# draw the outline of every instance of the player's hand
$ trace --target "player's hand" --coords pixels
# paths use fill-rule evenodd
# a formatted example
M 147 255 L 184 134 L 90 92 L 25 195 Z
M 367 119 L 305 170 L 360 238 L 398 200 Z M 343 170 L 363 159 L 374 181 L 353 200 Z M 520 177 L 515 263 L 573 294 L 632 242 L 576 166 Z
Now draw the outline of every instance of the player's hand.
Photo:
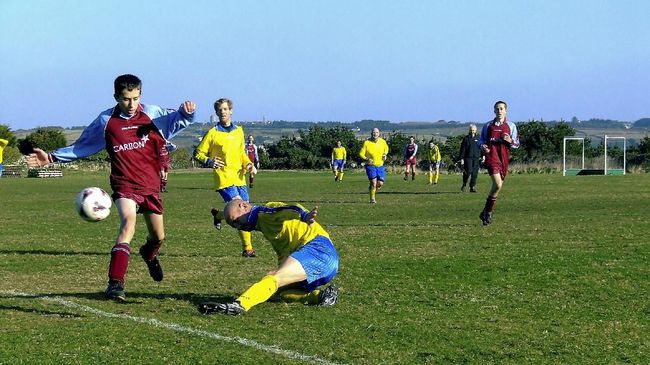
M 254 164 L 250 163 L 246 166 L 246 168 L 248 172 L 253 174 L 257 174 L 257 169 Z
M 484 145 L 481 145 L 481 150 L 482 148 L 483 152 L 487 154 L 487 152 L 488 154 L 490 150 L 489 148 L 486 144 L 482 144 Z
M 512 139 L 510 135 L 508 133 L 504 133 L 503 136 L 503 140 L 509 144 L 513 143 L 512 142 Z
M 367 161 L 366 165 L 367 163 L 367 165 L 371 165 L 373 164 L 373 160 L 372 158 L 368 158 Z
M 464 161 L 462 158 L 459 162 L 459 163 L 462 167 L 464 165 Z
M 311 224 L 315 222 L 315 219 L 318 213 L 319 206 L 315 206 L 307 215 L 305 218 L 305 222 L 309 224 Z
M 193 114 L 194 113 L 196 109 L 196 105 L 194 102 L 190 101 L 185 101 L 181 106 L 185 112 L 189 114 Z
M 385 161 L 386 161 L 387 157 L 388 156 L 384 154 L 383 156 L 382 154 L 382 160 Z
M 27 155 L 26 161 L 28 166 L 33 168 L 45 166 L 52 162 L 50 155 L 41 149 L 37 148 L 34 148 L 34 152 Z
M 225 166 L 225 162 L 221 159 L 218 157 L 214 157 L 212 161 L 212 168 L 215 169 L 223 168 Z

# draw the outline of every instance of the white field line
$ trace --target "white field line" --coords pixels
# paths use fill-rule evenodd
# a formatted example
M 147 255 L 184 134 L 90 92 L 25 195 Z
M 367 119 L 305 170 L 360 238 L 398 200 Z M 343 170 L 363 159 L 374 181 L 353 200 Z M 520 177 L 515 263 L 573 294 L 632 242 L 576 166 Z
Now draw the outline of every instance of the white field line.
M 178 332 L 182 332 L 201 337 L 210 338 L 220 341 L 238 343 L 241 345 L 270 353 L 276 354 L 294 360 L 298 360 L 312 363 L 328 365 L 335 365 L 339 364 L 315 356 L 302 354 L 294 351 L 282 349 L 276 346 L 262 344 L 256 341 L 236 336 L 236 337 L 226 336 L 173 323 L 167 323 L 151 318 L 138 317 L 125 314 L 118 314 L 104 311 L 63 299 L 55 296 L 51 297 L 47 295 L 24 293 L 11 290 L 7 291 L 1 290 L 0 294 L 14 296 L 39 299 L 60 304 L 66 307 L 77 309 L 81 311 L 90 313 L 101 317 L 125 319 L 135 322 L 142 323 Z

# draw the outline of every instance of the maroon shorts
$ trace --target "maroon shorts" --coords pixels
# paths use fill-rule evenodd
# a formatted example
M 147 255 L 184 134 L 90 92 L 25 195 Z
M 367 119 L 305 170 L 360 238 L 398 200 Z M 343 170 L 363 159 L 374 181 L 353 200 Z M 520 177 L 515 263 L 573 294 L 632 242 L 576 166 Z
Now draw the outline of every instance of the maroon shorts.
M 407 166 L 411 165 L 416 166 L 417 164 L 416 156 L 405 160 L 405 165 Z
M 146 195 L 141 195 L 136 193 L 128 192 L 115 192 L 111 195 L 114 201 L 121 198 L 129 199 L 135 202 L 137 206 L 137 213 L 147 213 L 147 212 L 156 214 L 161 215 L 163 214 L 163 207 L 162 200 L 159 194 L 155 193 Z
M 490 176 L 497 174 L 500 174 L 502 180 L 504 180 L 508 172 L 508 169 L 502 163 L 497 161 L 498 162 L 490 162 L 486 164 L 486 167 Z

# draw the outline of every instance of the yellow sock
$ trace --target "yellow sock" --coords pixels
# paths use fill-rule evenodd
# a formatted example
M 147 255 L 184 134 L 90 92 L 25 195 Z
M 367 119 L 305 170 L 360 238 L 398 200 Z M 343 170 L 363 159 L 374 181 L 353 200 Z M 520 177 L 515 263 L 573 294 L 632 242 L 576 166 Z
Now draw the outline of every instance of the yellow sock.
M 428 174 L 428 178 L 429 184 L 432 184 L 433 182 L 433 173 L 429 172 Z
M 238 231 L 238 232 L 242 242 L 243 249 L 246 250 L 253 250 L 252 244 L 251 233 L 252 232 L 244 231 L 240 231 L 242 230 Z
M 371 188 L 369 189 L 370 193 L 370 198 L 371 200 L 375 200 L 376 193 L 376 189 Z
M 274 276 L 270 275 L 267 275 L 247 289 L 245 292 L 240 295 L 237 299 L 244 309 L 247 311 L 254 306 L 268 300 L 277 290 L 277 282 Z
M 318 289 L 311 292 L 307 292 L 303 290 L 297 289 L 288 289 L 278 293 L 280 299 L 287 303 L 298 303 L 309 304 L 313 305 L 318 304 L 320 290 Z
M 342 172 L 340 172 L 339 175 L 338 180 L 341 181 L 343 180 L 344 173 Z
M 435 182 L 437 185 L 439 178 L 440 174 L 438 173 L 436 173 L 435 176 Z

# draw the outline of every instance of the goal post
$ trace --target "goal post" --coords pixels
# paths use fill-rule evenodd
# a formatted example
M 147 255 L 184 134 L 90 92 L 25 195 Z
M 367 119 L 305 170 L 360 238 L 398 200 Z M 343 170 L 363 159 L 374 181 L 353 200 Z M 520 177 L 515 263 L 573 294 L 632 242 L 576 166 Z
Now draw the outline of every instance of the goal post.
M 604 175 L 625 175 L 626 171 L 626 137 L 618 136 L 611 136 L 605 135 L 604 138 L 604 171 Z M 618 166 L 614 168 L 609 164 L 608 143 L 609 140 L 623 140 L 622 157 L 622 168 L 618 167 Z
M 563 176 L 568 176 L 566 175 L 573 176 L 578 175 L 581 171 L 585 169 L 585 145 L 583 137 L 564 137 L 563 142 Z M 580 141 L 582 145 L 581 161 L 581 165 L 580 169 L 575 168 L 571 168 L 567 169 L 567 141 L 572 141 L 570 140 Z

